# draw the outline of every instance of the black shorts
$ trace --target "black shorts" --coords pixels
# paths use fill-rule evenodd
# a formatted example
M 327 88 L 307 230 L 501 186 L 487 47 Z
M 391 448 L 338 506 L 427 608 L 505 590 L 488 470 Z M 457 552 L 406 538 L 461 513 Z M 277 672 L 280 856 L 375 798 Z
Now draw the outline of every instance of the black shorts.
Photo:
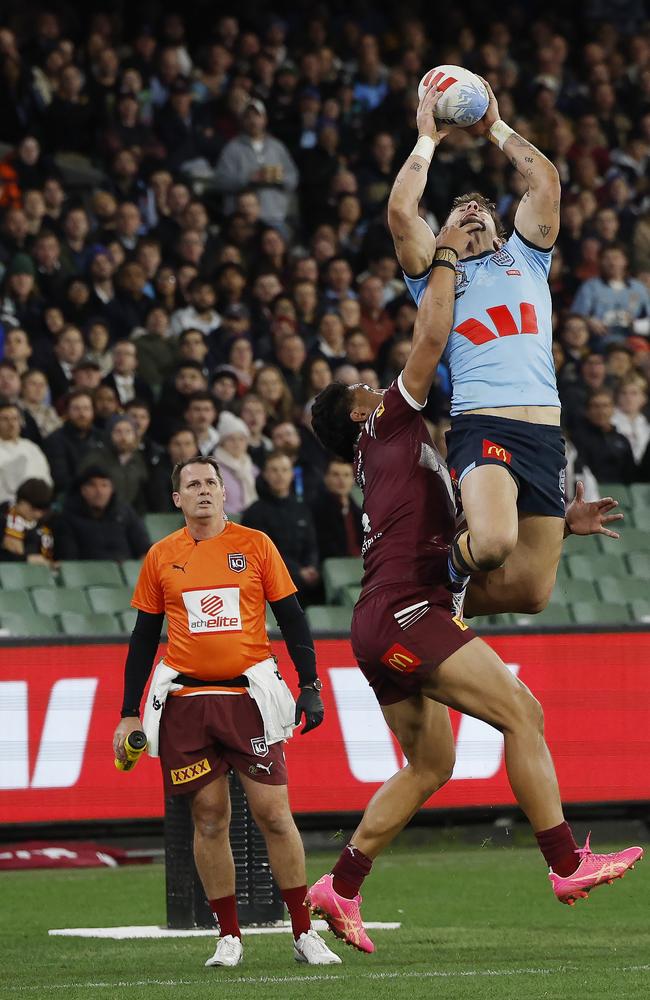
M 457 504 L 460 510 L 460 486 L 465 475 L 476 467 L 489 464 L 504 465 L 519 487 L 517 505 L 520 512 L 565 518 L 565 471 L 566 467 L 565 442 L 559 427 L 478 414 L 461 415 L 452 418 L 451 430 L 447 432 L 447 463 L 456 495 Z
M 378 588 L 359 600 L 354 609 L 351 632 L 351 645 L 359 666 L 373 690 L 380 705 L 389 705 L 403 700 L 419 692 L 429 673 L 476 636 L 472 629 L 454 615 L 451 596 L 444 586 L 413 589 L 388 586 Z

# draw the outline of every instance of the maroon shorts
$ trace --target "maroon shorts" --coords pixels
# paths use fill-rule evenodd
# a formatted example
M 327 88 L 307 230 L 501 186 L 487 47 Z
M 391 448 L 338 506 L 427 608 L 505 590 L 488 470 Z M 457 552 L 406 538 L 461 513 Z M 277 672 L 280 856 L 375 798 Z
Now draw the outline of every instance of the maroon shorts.
M 385 587 L 372 592 L 356 605 L 353 616 L 351 634 L 351 644 L 360 669 L 366 677 L 381 705 L 393 704 L 419 692 L 426 676 L 442 662 L 475 637 L 475 633 L 464 623 L 453 617 L 451 597 L 444 588 L 401 589 L 396 587 Z
M 182 794 L 196 791 L 233 768 L 259 782 L 272 785 L 287 785 L 287 774 L 282 741 L 267 747 L 264 735 L 264 727 L 258 707 L 248 694 L 210 694 L 168 697 L 163 710 L 160 728 L 159 750 L 166 795 Z

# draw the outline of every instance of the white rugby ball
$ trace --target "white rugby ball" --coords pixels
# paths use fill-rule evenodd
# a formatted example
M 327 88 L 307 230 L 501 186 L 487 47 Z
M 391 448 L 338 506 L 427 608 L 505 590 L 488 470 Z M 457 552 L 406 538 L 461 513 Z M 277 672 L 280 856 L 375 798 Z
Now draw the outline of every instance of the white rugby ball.
M 429 70 L 423 77 L 418 88 L 418 96 L 420 101 L 428 89 L 433 83 L 442 94 L 435 108 L 435 119 L 442 124 L 464 127 L 469 127 L 481 119 L 488 107 L 489 99 L 486 87 L 474 73 L 462 67 L 451 65 L 441 65 Z

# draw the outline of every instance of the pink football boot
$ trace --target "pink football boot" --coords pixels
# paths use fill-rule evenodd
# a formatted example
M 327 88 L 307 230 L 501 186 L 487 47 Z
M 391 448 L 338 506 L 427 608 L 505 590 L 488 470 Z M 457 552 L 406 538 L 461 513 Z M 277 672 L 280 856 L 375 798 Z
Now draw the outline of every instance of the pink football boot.
M 605 883 L 612 884 L 614 879 L 622 877 L 628 869 L 632 869 L 637 861 L 643 858 L 643 849 L 637 846 L 628 848 L 619 852 L 608 854 L 593 854 L 590 849 L 590 833 L 584 847 L 576 852 L 580 860 L 577 869 L 570 876 L 562 877 L 550 870 L 549 877 L 555 894 L 559 901 L 573 906 L 578 898 L 588 898 L 588 893 L 594 888 Z
M 358 894 L 352 899 L 341 896 L 333 890 L 333 874 L 326 874 L 308 890 L 305 902 L 313 914 L 324 917 L 334 935 L 361 951 L 368 953 L 374 952 L 375 946 L 366 933 L 360 913 L 360 904 L 363 898 Z

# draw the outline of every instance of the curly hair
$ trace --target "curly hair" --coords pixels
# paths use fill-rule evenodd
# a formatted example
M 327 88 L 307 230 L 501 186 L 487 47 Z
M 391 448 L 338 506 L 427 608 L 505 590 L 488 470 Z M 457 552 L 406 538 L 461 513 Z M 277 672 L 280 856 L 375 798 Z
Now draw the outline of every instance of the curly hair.
M 351 403 L 350 387 L 339 381 L 334 381 L 317 395 L 312 406 L 311 415 L 312 430 L 325 448 L 346 462 L 354 461 L 354 447 L 361 427 L 350 419 Z
M 502 222 L 497 212 L 495 203 L 489 200 L 483 195 L 478 192 L 468 192 L 457 197 L 453 200 L 450 212 L 456 208 L 472 201 L 476 201 L 480 207 L 488 211 L 492 218 L 495 224 L 497 237 L 501 239 L 505 239 L 507 234 Z

